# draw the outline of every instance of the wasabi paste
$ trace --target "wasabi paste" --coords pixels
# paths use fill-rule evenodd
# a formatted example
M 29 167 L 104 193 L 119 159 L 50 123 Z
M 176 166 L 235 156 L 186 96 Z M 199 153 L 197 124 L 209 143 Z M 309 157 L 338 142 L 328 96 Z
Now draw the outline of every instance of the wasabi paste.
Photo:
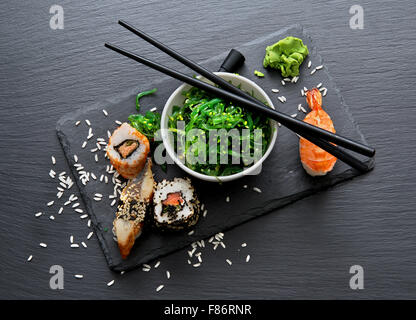
M 269 66 L 276 69 L 280 71 L 283 77 L 294 77 L 299 75 L 299 68 L 305 58 L 309 53 L 307 46 L 303 44 L 302 40 L 298 38 L 289 36 L 270 46 L 266 46 L 266 54 L 263 63 L 263 65 L 265 68 Z

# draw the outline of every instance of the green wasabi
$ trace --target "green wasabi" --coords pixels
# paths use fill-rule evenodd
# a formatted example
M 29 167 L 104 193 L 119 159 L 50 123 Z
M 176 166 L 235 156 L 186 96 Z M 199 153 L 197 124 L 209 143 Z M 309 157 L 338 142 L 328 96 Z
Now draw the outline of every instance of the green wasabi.
M 254 74 L 259 77 L 264 77 L 264 73 L 261 72 L 257 70 L 254 70 Z
M 266 46 L 266 54 L 263 63 L 263 65 L 265 68 L 269 66 L 276 69 L 280 71 L 283 77 L 293 77 L 299 75 L 299 68 L 305 58 L 309 53 L 307 46 L 303 44 L 302 40 L 298 38 L 289 36 L 270 46 Z

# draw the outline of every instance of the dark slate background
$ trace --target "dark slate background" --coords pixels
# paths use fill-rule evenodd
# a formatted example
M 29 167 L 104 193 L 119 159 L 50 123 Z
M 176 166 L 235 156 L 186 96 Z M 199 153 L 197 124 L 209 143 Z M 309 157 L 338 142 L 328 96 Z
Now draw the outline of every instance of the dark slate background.
M 414 170 L 416 78 L 413 60 L 416 48 L 416 4 L 412 1 L 360 1 L 365 17 L 365 30 L 350 30 L 350 1 L 255 1 L 183 1 L 49 1 L 41 0 L 29 2 L 7 0 L 0 3 L 0 277 L 0 298 L 59 299 L 123 298 L 128 299 L 177 298 L 259 298 L 268 299 L 291 298 L 413 298 L 416 289 L 415 174 Z M 139 270 L 120 276 L 110 271 L 95 237 L 88 241 L 88 249 L 69 249 L 69 236 L 85 237 L 89 230 L 76 215 L 63 214 L 55 221 L 34 218 L 34 212 L 45 210 L 45 204 L 56 196 L 55 182 L 48 177 L 51 154 L 57 158 L 57 170 L 69 171 L 55 132 L 55 122 L 65 113 L 140 87 L 160 76 L 157 72 L 114 58 L 114 54 L 103 47 L 104 41 L 112 41 L 179 69 L 177 63 L 135 37 L 116 24 L 117 18 L 124 18 L 195 60 L 200 61 L 291 24 L 301 22 L 314 39 L 328 69 L 368 142 L 377 148 L 377 164 L 374 171 L 231 230 L 225 234 L 226 250 L 204 250 L 202 268 L 188 268 L 186 249 L 162 258 L 160 267 L 148 273 Z M 355 264 L 363 265 L 365 272 L 365 290 L 355 292 L 349 288 L 349 267 Z M 65 289 L 57 292 L 49 288 L 49 267 L 56 263 L 65 268 Z M 49 29 L 49 7 L 54 4 L 63 5 L 65 12 L 65 30 Z M 83 273 L 85 279 L 77 280 L 71 275 Z M 154 288 L 165 283 L 165 288 L 157 294 Z M 249 264 L 243 262 L 247 252 L 252 256 Z M 116 279 L 114 287 L 108 288 L 106 282 Z M 48 249 L 39 248 L 39 242 L 47 242 Z M 35 255 L 31 264 L 25 261 L 30 254 Z M 166 281 L 165 270 L 170 270 L 172 277 Z M 225 263 L 226 257 L 234 261 L 231 267 Z M 242 242 L 247 242 L 247 248 L 238 249 Z

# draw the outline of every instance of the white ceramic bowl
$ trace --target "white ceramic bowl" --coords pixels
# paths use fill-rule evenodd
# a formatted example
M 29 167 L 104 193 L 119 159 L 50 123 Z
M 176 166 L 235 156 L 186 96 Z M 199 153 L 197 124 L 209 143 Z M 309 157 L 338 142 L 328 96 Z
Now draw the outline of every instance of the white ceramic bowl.
M 272 131 L 271 141 L 266 151 L 259 161 L 255 163 L 241 172 L 226 176 L 211 176 L 199 173 L 189 168 L 178 158 L 169 138 L 168 131 L 168 123 L 169 117 L 172 113 L 173 106 L 183 106 L 184 98 L 182 92 L 190 89 L 192 87 L 185 83 L 180 86 L 171 94 L 164 107 L 161 118 L 161 128 L 162 140 L 168 154 L 179 167 L 189 174 L 195 177 L 206 181 L 215 182 L 225 182 L 234 180 L 248 175 L 252 175 L 259 171 L 263 162 L 268 156 L 275 145 L 277 134 L 277 123 L 270 119 L 270 124 Z M 232 73 L 220 72 L 215 72 L 215 74 L 228 81 L 231 81 L 234 86 L 241 85 L 241 89 L 249 93 L 253 92 L 255 97 L 261 101 L 266 101 L 269 106 L 274 109 L 273 103 L 266 93 L 254 82 L 244 77 Z M 208 80 L 200 76 L 197 78 L 211 84 L 213 83 Z

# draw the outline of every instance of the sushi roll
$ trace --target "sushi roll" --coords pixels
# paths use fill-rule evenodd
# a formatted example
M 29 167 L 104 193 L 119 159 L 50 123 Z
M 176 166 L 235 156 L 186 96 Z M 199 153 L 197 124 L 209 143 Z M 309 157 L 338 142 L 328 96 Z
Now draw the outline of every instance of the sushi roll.
M 154 213 L 153 217 L 156 226 L 162 229 L 177 230 L 188 228 L 196 224 L 199 218 L 200 206 L 194 189 L 189 178 L 176 178 L 172 181 L 164 180 L 157 184 L 153 199 L 154 205 Z
M 127 123 L 123 123 L 120 127 L 115 130 L 109 140 L 107 150 L 107 155 L 111 163 L 120 175 L 127 179 L 133 179 L 143 168 L 146 162 L 147 156 L 150 150 L 149 142 L 146 136 L 145 136 Z
M 113 232 L 116 238 L 121 255 L 123 259 L 126 259 L 130 252 L 137 238 L 141 235 L 146 217 L 151 213 L 151 207 L 154 190 L 154 181 L 153 174 L 151 169 L 152 165 L 152 159 L 148 158 L 145 167 L 137 177 L 131 180 L 127 186 L 122 191 L 117 209 L 116 217 L 113 223 Z

